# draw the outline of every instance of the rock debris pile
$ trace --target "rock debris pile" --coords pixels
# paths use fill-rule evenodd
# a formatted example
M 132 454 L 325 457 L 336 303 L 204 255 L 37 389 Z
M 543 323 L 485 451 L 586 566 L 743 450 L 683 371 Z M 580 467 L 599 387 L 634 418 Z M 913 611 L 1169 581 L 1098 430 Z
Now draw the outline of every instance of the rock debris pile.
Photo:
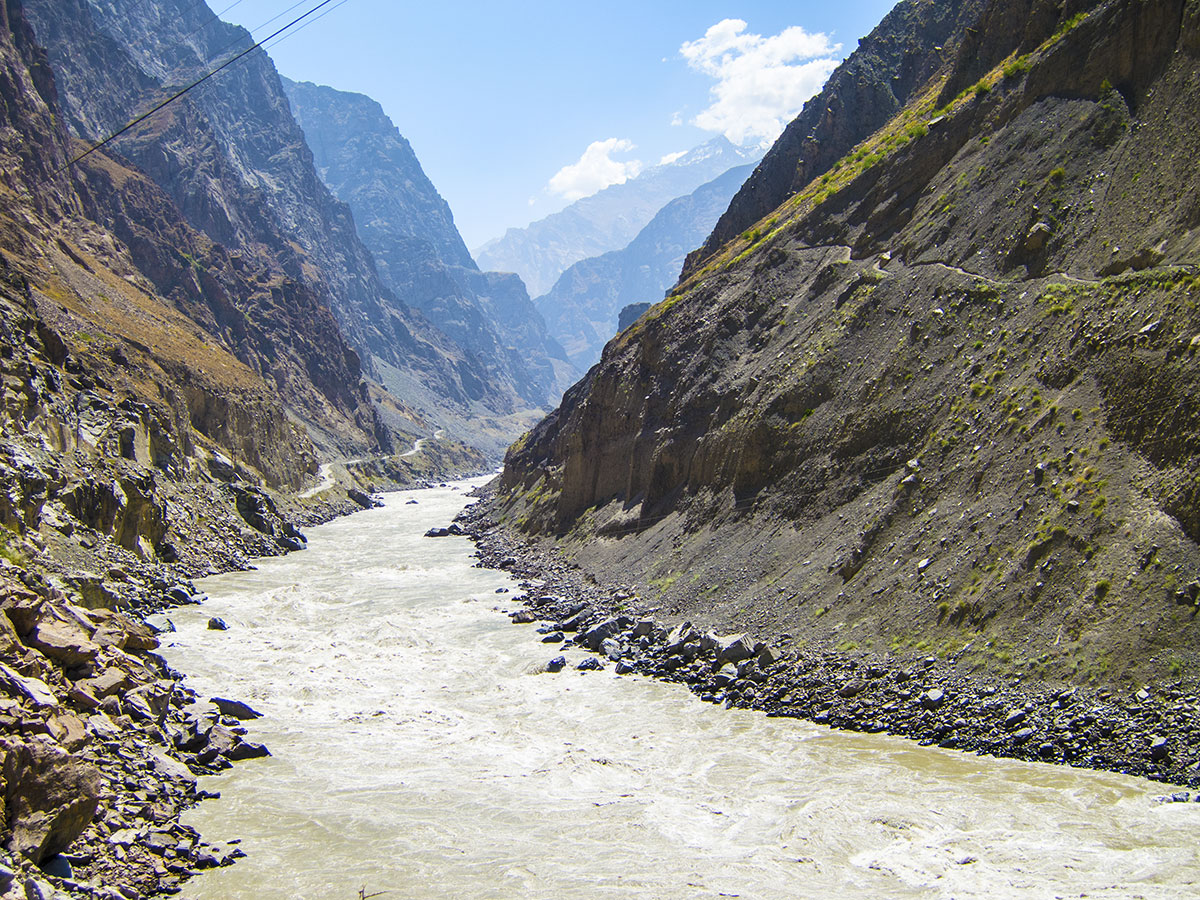
M 235 845 L 208 844 L 178 819 L 184 810 L 210 795 L 198 788 L 197 776 L 215 772 L 239 760 L 268 755 L 267 748 L 246 739 L 242 722 L 259 714 L 240 701 L 214 697 L 211 707 L 203 705 L 154 652 L 159 642 L 153 627 L 108 609 L 86 609 L 69 602 L 53 587 L 27 571 L 8 566 L 0 569 L 0 653 L 12 665 L 0 664 L 0 770 L 3 776 L 0 823 L 7 852 L 0 852 L 0 898 L 92 897 L 123 900 L 179 891 L 181 882 L 200 869 L 229 864 L 244 853 Z

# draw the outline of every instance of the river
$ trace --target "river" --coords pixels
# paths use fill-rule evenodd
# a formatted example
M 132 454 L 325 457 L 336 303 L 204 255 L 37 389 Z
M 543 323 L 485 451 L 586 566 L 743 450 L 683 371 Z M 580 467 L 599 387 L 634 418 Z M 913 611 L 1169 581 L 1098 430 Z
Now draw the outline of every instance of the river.
M 210 840 L 240 839 L 248 858 L 188 882 L 185 897 L 350 900 L 362 894 L 413 900 L 507 898 L 956 898 L 1173 898 L 1196 895 L 1200 881 L 1200 804 L 1153 804 L 1163 786 L 1118 775 L 981 757 L 703 704 L 683 688 L 611 672 L 538 673 L 557 649 L 540 643 L 532 626 L 513 626 L 503 614 L 519 591 L 504 573 L 474 568 L 466 538 L 423 538 L 426 528 L 447 523 L 465 502 L 464 490 L 450 487 L 387 495 L 385 505 L 311 530 L 307 550 L 200 583 L 209 600 L 170 614 L 177 628 L 162 652 L 197 691 L 245 700 L 265 714 L 250 727 L 250 739 L 267 743 L 273 757 L 243 762 L 202 785 L 223 795 L 200 805 L 187 819 Z M 208 631 L 210 616 L 224 617 L 231 630 Z

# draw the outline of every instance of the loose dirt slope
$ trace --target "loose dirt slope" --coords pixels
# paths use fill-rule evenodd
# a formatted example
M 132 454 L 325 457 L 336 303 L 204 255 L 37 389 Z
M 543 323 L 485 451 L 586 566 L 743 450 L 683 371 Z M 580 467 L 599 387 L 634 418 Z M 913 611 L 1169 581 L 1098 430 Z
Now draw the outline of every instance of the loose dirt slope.
M 509 455 L 495 512 L 533 537 L 548 537 L 601 581 L 629 580 L 667 618 L 772 637 L 794 650 L 805 645 L 904 658 L 934 654 L 974 673 L 1102 683 L 1193 681 L 1199 671 L 1200 410 L 1199 199 L 1194 161 L 1200 148 L 1200 3 L 1121 1 L 1065 5 L 996 0 L 962 16 L 950 36 L 904 29 L 930 4 L 903 2 L 863 48 L 909 40 L 888 58 L 898 72 L 925 71 L 924 81 L 906 83 L 883 126 L 820 165 L 796 162 L 807 181 L 774 186 L 775 200 L 758 220 L 743 217 L 740 234 L 693 257 L 679 287 L 606 348 L 603 361 Z M 847 79 L 835 75 L 813 108 L 844 109 Z

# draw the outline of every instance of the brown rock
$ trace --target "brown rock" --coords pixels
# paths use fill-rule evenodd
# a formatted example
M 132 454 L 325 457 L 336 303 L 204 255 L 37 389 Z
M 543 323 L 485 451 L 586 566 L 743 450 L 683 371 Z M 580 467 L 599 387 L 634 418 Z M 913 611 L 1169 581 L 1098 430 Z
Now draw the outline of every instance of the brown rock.
M 26 641 L 47 656 L 65 666 L 77 666 L 95 662 L 100 649 L 80 627 L 74 624 L 55 620 L 43 620 L 34 625 Z
M 77 686 L 98 698 L 102 699 L 120 692 L 130 684 L 128 674 L 115 666 L 106 670 L 93 678 L 78 682 Z
M 77 717 L 69 713 L 61 712 L 47 719 L 47 725 L 50 735 L 62 746 L 70 751 L 77 751 L 86 745 L 90 739 L 85 723 Z
M 12 832 L 11 848 L 38 863 L 64 851 L 87 828 L 98 806 L 100 794 L 100 773 L 91 765 L 74 757 L 48 739 L 0 743 L 4 751 L 5 809 L 7 823 Z

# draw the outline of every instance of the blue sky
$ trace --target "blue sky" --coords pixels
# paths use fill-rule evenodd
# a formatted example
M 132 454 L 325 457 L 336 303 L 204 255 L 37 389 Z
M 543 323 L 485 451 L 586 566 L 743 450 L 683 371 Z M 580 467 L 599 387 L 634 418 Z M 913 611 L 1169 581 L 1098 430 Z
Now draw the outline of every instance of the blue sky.
M 472 249 L 505 230 L 547 215 L 608 180 L 620 179 L 722 133 L 746 144 L 768 140 L 781 105 L 797 105 L 889 10 L 896 0 L 843 0 L 839 2 L 631 2 L 615 0 L 600 5 L 565 2 L 394 2 L 390 0 L 350 0 L 269 51 L 283 75 L 374 96 L 412 144 L 427 174 L 450 204 L 461 232 Z M 293 0 L 208 0 L 224 19 L 254 29 L 292 4 Z M 287 19 L 254 34 L 261 38 Z

